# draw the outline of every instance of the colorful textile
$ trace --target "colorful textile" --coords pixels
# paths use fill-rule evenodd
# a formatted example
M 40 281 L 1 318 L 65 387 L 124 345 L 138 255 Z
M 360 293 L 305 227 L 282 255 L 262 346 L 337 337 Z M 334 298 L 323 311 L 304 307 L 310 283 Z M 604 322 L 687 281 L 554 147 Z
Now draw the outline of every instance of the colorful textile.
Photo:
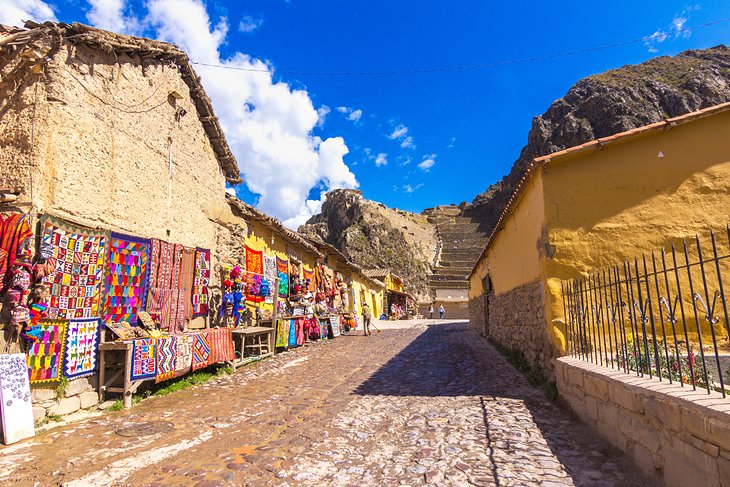
M 193 345 L 192 368 L 193 371 L 203 368 L 211 364 L 211 339 L 209 331 L 205 330 L 197 333 L 193 337 Z
M 61 379 L 62 372 L 62 368 L 61 364 L 62 360 L 66 334 L 68 329 L 68 321 L 62 320 L 47 320 L 40 323 L 36 341 L 29 344 L 27 352 L 27 360 L 29 371 L 29 380 L 33 383 L 47 382 Z
M 99 317 L 101 313 L 101 298 L 104 267 L 109 240 L 108 232 L 81 228 L 49 216 L 45 215 L 40 218 L 42 246 L 46 247 L 51 254 L 47 266 L 52 269 L 42 281 L 49 286 L 50 298 L 47 314 L 50 319 L 66 319 Z
M 339 316 L 332 316 L 331 321 L 332 337 L 338 337 L 341 335 L 340 328 L 340 320 Z
M 276 258 L 277 266 L 277 270 L 279 281 L 279 296 L 285 298 L 289 296 L 289 277 L 288 279 L 289 265 L 288 260 L 283 260 L 278 257 Z
M 70 379 L 75 379 L 90 375 L 95 373 L 97 364 L 97 354 L 99 345 L 101 324 L 98 318 L 86 319 L 70 320 L 66 337 L 63 370 L 65 376 Z
M 187 276 L 188 268 L 183 269 L 183 263 L 190 265 L 188 254 L 182 245 L 172 244 L 156 239 L 151 239 L 149 283 L 149 289 L 146 310 L 159 321 L 161 329 L 173 333 L 178 333 L 184 329 L 186 322 L 186 305 L 192 307 L 190 300 L 190 288 L 192 284 L 192 267 L 190 267 L 190 275 Z M 181 272 L 183 281 L 189 277 L 189 282 L 181 283 Z
M 31 238 L 33 234 L 29 224 L 29 218 L 28 214 L 13 213 L 4 218 L 0 213 L 0 294 L 5 292 L 9 279 L 11 279 L 11 273 L 12 267 L 16 261 L 18 252 L 23 246 L 26 241 Z
M 297 320 L 295 319 L 290 320 L 288 340 L 288 347 L 292 348 L 298 346 L 297 335 Z
M 177 337 L 175 336 L 156 338 L 156 374 L 155 381 L 159 382 L 173 378 L 175 374 L 175 369 L 177 346 Z
M 195 251 L 195 264 L 192 291 L 192 316 L 207 316 L 209 311 L 208 290 L 211 274 L 211 263 L 210 250 L 197 248 Z
M 316 292 L 315 272 L 313 270 L 311 271 L 304 269 L 303 272 L 303 278 L 305 281 L 308 280 L 308 284 L 307 289 L 310 292 Z
M 235 353 L 233 345 L 232 332 L 231 328 L 225 327 L 210 329 L 211 343 L 211 363 L 225 362 L 232 361 L 235 357 Z
M 135 339 L 133 342 L 132 365 L 130 373 L 130 380 L 142 380 L 156 377 L 157 368 L 156 365 L 156 338 L 150 338 L 148 339 Z
M 196 249 L 183 247 L 181 254 L 181 264 L 178 291 L 178 303 L 177 307 L 178 317 L 178 322 L 183 324 L 178 331 L 182 331 L 185 324 L 193 317 L 192 289 L 194 281 L 195 261 L 195 257 Z
M 263 255 L 264 269 L 264 277 L 273 283 L 277 276 L 277 262 L 275 256 L 269 256 L 265 254 Z
M 276 347 L 285 348 L 288 346 L 289 336 L 290 324 L 289 320 L 279 320 L 277 324 L 276 341 Z
M 106 312 L 104 322 L 112 322 L 116 323 L 125 321 L 135 325 L 137 321 L 137 312 L 144 310 L 147 293 L 147 283 L 151 241 L 119 234 L 113 232 L 109 241 L 109 255 L 107 260 L 105 281 L 106 285 L 105 308 Z
M 177 336 L 177 347 L 175 357 L 175 367 L 174 376 L 177 377 L 187 374 L 191 370 L 192 364 L 194 335 L 188 334 L 184 334 Z
M 263 251 L 256 251 L 245 245 L 246 263 L 246 300 L 257 303 L 262 301 L 265 299 L 259 295 L 261 280 L 264 270 Z

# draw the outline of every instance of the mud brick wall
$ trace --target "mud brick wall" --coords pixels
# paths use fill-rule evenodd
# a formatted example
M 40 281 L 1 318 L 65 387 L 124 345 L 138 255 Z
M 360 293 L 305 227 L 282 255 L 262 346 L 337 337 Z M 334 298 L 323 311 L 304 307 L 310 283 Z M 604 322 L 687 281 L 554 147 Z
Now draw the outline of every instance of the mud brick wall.
M 569 357 L 556 359 L 556 376 L 559 395 L 582 420 L 591 426 L 616 447 L 629 454 L 641 469 L 662 479 L 668 487 L 684 487 L 688 485 L 701 485 L 705 487 L 730 487 L 730 400 L 722 398 L 719 393 L 708 394 L 703 390 L 692 391 L 691 387 L 650 379 L 591 364 Z
M 510 291 L 499 295 L 490 295 L 489 300 L 489 337 L 506 348 L 520 350 L 530 365 L 541 371 L 546 378 L 550 379 L 554 378 L 554 371 L 553 358 L 557 355 L 548 338 L 545 317 L 544 285 L 539 279 L 530 283 L 517 287 Z

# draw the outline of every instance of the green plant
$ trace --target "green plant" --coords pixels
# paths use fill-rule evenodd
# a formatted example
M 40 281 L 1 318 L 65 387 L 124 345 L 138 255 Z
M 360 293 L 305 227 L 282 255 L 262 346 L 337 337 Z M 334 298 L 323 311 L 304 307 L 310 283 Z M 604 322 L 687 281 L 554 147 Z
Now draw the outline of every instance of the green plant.
M 55 393 L 56 399 L 60 400 L 61 399 L 63 398 L 68 385 L 68 379 L 64 376 L 62 376 L 57 387 L 56 386 Z
M 124 408 L 123 401 L 122 399 L 118 399 L 108 408 L 105 410 L 108 412 L 119 411 L 123 409 Z
M 548 381 L 542 373 L 542 372 L 531 365 L 521 350 L 509 348 L 499 343 L 490 336 L 487 340 L 503 355 L 504 355 L 511 364 L 526 376 L 530 384 L 543 390 L 550 399 L 556 400 L 558 396 L 557 386 L 554 381 Z

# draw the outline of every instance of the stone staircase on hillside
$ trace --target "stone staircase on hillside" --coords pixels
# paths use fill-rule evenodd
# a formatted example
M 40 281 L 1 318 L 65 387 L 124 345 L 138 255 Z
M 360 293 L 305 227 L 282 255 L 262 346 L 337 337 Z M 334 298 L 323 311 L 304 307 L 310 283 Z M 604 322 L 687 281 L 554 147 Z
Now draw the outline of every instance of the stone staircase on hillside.
M 432 275 L 428 279 L 433 298 L 438 299 L 446 296 L 445 290 L 454 296 L 465 296 L 468 291 L 468 276 L 479 257 L 484 247 L 488 236 L 479 222 L 462 215 L 459 207 L 454 206 L 438 207 L 428 210 L 429 219 L 436 225 L 441 244 L 441 250 Z

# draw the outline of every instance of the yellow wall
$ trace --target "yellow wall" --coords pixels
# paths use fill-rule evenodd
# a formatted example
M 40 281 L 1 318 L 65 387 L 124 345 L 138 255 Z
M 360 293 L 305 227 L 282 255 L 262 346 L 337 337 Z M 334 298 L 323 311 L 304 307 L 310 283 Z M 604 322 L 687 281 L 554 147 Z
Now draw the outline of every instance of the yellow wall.
M 484 293 L 483 281 L 486 275 L 490 275 L 495 294 L 501 294 L 540 278 L 540 260 L 537 243 L 540 238 L 545 215 L 543 199 L 542 176 L 537 174 L 528 185 L 525 193 L 510 217 L 504 224 L 504 228 L 497 234 L 485 258 L 480 259 L 474 272 L 470 278 L 469 299 Z
M 662 247 L 669 248 L 673 242 L 680 247 L 683 238 L 692 237 L 697 233 L 707 235 L 709 229 L 722 230 L 730 220 L 730 113 L 726 112 L 675 127 L 667 132 L 655 132 L 575 158 L 549 164 L 545 174 L 545 193 L 550 242 L 556 246 L 555 258 L 545 261 L 552 307 L 548 310 L 552 316 L 561 317 L 563 313 L 560 282 L 629 259 Z M 727 236 L 720 238 L 726 251 Z
M 402 280 L 394 279 L 390 273 L 385 276 L 384 282 L 386 286 L 386 289 L 391 290 L 399 291 L 400 292 L 404 292 L 404 288 Z
M 382 287 L 374 287 L 357 273 L 352 273 L 352 285 L 357 297 L 357 307 L 354 311 L 359 317 L 362 313 L 363 296 L 371 310 L 372 315 L 376 320 L 382 313 L 382 304 L 384 295 L 384 291 Z M 370 291 L 375 290 L 375 295 Z

